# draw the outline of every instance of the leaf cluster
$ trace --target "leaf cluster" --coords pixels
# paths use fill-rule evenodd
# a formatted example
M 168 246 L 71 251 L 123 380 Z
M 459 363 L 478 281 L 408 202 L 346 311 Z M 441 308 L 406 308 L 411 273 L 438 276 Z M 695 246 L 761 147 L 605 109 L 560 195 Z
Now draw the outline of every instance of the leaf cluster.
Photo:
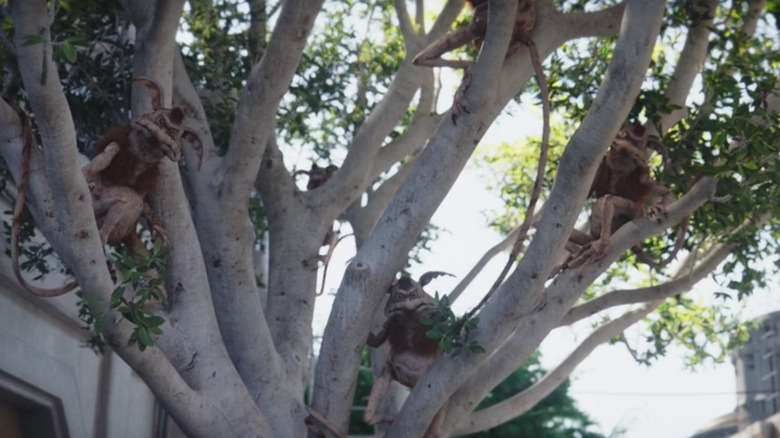
M 140 351 L 154 344 L 152 335 L 162 335 L 161 327 L 165 320 L 154 313 L 153 308 L 166 301 L 164 286 L 166 274 L 166 266 L 168 255 L 160 240 L 154 240 L 152 249 L 147 257 L 138 257 L 125 248 L 120 249 L 116 264 L 124 280 L 113 292 L 110 301 L 109 308 L 118 311 L 125 319 L 136 325 L 128 341 L 128 345 L 137 344 Z
M 478 317 L 457 317 L 451 309 L 448 295 L 439 296 L 436 292 L 434 299 L 436 307 L 427 311 L 420 321 L 424 326 L 430 327 L 426 333 L 427 337 L 438 341 L 438 348 L 440 352 L 447 353 L 455 357 L 464 352 L 473 353 L 481 353 L 486 350 L 474 340 L 468 341 L 468 334 L 475 329 L 478 322 Z
M 644 337 L 645 347 L 640 351 L 632 351 L 637 362 L 649 365 L 656 359 L 665 355 L 668 347 L 673 344 L 684 347 L 686 352 L 685 365 L 692 369 L 705 362 L 721 363 L 730 357 L 731 352 L 742 346 L 747 341 L 750 330 L 754 327 L 754 323 L 739 321 L 738 316 L 730 315 L 719 305 L 701 305 L 684 296 L 678 296 L 664 302 L 653 314 L 646 318 L 647 328 Z
M 329 159 L 332 151 L 347 146 L 369 112 L 375 107 L 386 91 L 405 54 L 405 49 L 399 31 L 392 18 L 392 4 L 383 2 L 370 4 L 348 0 L 343 0 L 326 4 L 316 25 L 318 29 L 311 37 L 287 95 L 281 105 L 278 117 L 281 138 L 289 146 L 305 146 L 307 150 L 312 149 L 320 158 Z M 407 123 L 413 113 L 409 109 L 406 116 Z
M 191 38 L 181 39 L 182 52 L 189 77 L 202 94 L 204 108 L 215 143 L 220 152 L 224 153 L 228 146 L 238 99 L 238 92 L 244 87 L 246 78 L 253 65 L 253 60 L 261 54 L 267 44 L 265 40 L 255 42 L 250 33 L 250 24 L 251 14 L 247 14 L 239 2 L 222 0 L 211 2 L 190 2 L 188 11 L 183 15 L 182 29 L 191 33 Z M 264 34 L 267 23 L 262 23 Z
M 161 327 L 165 322 L 164 318 L 158 315 L 154 310 L 166 304 L 166 296 L 163 289 L 165 281 L 168 255 L 160 240 L 155 240 L 148 255 L 142 256 L 131 252 L 124 246 L 118 248 L 116 255 L 117 259 L 114 265 L 118 270 L 122 280 L 112 293 L 107 311 L 116 311 L 125 319 L 134 325 L 133 331 L 128 340 L 128 345 L 136 344 L 141 352 L 154 344 L 153 335 L 162 335 Z M 93 331 L 94 335 L 87 343 L 93 348 L 101 352 L 106 342 L 103 332 L 105 328 L 105 319 L 108 312 L 97 310 L 100 304 L 97 298 L 79 291 L 78 296 L 82 299 L 79 303 L 79 317 L 85 324 L 85 329 Z
M 134 46 L 129 34 L 129 23 L 120 10 L 110 3 L 98 0 L 70 0 L 66 1 L 51 2 L 52 16 L 50 45 L 42 35 L 25 35 L 22 44 L 39 46 L 42 51 L 51 51 L 60 81 L 77 127 L 77 141 L 81 150 L 88 152 L 108 126 L 124 123 L 129 117 L 129 87 L 132 69 L 132 54 Z M 2 95 L 6 100 L 20 102 L 26 98 L 14 54 L 4 46 L 0 46 L 0 61 L 3 71 Z M 13 26 L 5 4 L 0 9 L 0 25 L 10 42 L 14 42 Z

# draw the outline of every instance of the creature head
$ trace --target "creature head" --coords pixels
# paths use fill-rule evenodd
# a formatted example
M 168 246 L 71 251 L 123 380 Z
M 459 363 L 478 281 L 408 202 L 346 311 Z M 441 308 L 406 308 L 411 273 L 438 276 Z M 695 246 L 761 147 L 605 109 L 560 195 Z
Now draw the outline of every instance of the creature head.
M 178 161 L 181 157 L 182 152 L 181 145 L 181 138 L 185 130 L 183 125 L 184 113 L 179 107 L 171 109 L 158 109 L 152 112 L 134 117 L 130 122 L 131 134 L 131 144 L 136 154 L 143 160 L 149 162 L 158 162 L 165 156 L 174 161 Z
M 415 315 L 421 310 L 434 308 L 435 304 L 434 299 L 424 291 L 423 286 L 430 282 L 434 278 L 443 275 L 453 275 L 444 272 L 436 271 L 433 271 L 423 274 L 418 282 L 407 276 L 402 277 L 387 290 L 390 295 L 387 303 L 385 307 L 385 314 L 388 318 L 396 316 Z
M 620 173 L 631 173 L 640 168 L 647 168 L 650 157 L 650 153 L 647 146 L 647 137 L 646 130 L 642 125 L 636 124 L 627 124 L 622 127 L 611 144 L 610 149 L 607 155 L 607 161 L 610 168 L 613 172 Z
M 325 167 L 319 167 L 316 163 L 312 163 L 310 170 L 308 172 L 302 171 L 310 177 L 307 184 L 307 190 L 311 190 L 318 187 L 322 186 L 339 168 L 338 166 L 332 164 Z

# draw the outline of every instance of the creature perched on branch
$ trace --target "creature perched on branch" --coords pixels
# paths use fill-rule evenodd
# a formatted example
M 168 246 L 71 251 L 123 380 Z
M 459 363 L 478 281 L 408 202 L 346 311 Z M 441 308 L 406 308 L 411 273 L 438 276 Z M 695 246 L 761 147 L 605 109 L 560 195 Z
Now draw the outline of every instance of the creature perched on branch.
M 644 216 L 657 217 L 664 214 L 667 206 L 676 200 L 671 191 L 650 175 L 649 162 L 653 150 L 657 152 L 667 161 L 667 151 L 658 137 L 648 134 L 644 126 L 637 124 L 629 124 L 622 127 L 599 166 L 589 194 L 597 199 L 590 216 L 590 235 L 574 230 L 570 236 L 568 248 L 574 254 L 567 263 L 566 267 L 578 267 L 599 259 L 609 251 L 611 237 L 620 227 L 633 220 Z M 654 261 L 643 252 L 639 246 L 634 246 L 632 250 L 640 260 L 656 268 L 661 268 L 670 262 L 681 249 L 687 225 L 687 218 L 681 223 L 676 245 L 668 257 L 660 262 Z M 657 201 L 645 210 L 645 203 L 653 200 Z
M 133 117 L 128 126 L 119 126 L 108 128 L 96 146 L 96 155 L 92 161 L 83 167 L 82 172 L 88 184 L 91 195 L 93 208 L 102 245 L 125 243 L 134 253 L 143 254 L 147 252 L 136 231 L 136 226 L 140 217 L 144 217 L 154 231 L 167 243 L 167 232 L 162 222 L 147 203 L 146 197 L 155 187 L 159 178 L 159 165 L 165 157 L 177 162 L 182 157 L 181 139 L 184 138 L 192 144 L 199 157 L 199 168 L 202 155 L 202 146 L 198 136 L 183 124 L 185 115 L 181 108 L 162 108 L 163 92 L 157 81 L 144 77 L 137 77 L 134 81 L 143 82 L 151 97 L 153 112 Z M 18 243 L 19 239 L 21 215 L 24 206 L 27 183 L 29 176 L 30 155 L 33 144 L 32 128 L 24 113 L 20 111 L 24 129 L 25 143 L 23 149 L 18 199 L 14 210 L 12 242 L 15 271 L 20 282 L 27 290 L 37 295 L 50 297 L 64 294 L 77 286 L 75 279 L 56 289 L 42 289 L 27 283 L 20 274 Z
M 415 65 L 434 67 L 440 67 L 461 68 L 465 69 L 464 77 L 457 93 L 453 106 L 453 122 L 462 110 L 466 110 L 464 100 L 464 93 L 471 80 L 471 67 L 475 62 L 471 60 L 445 59 L 441 55 L 472 42 L 479 51 L 484 43 L 488 22 L 488 0 L 466 0 L 467 5 L 473 10 L 471 21 L 466 28 L 453 31 L 436 40 L 420 52 L 413 60 Z M 536 4 L 534 0 L 518 0 L 516 17 L 511 40 L 507 52 L 507 57 L 524 47 L 528 48 L 531 60 L 540 86 L 543 108 L 544 130 L 549 132 L 549 109 L 548 86 L 536 45 L 531 37 L 531 32 L 535 26 L 537 17 Z M 543 147 L 546 147 L 546 141 L 543 141 Z
M 388 289 L 389 296 L 384 312 L 387 319 L 377 336 L 370 332 L 366 343 L 375 349 L 388 340 L 390 346 L 390 351 L 386 364 L 373 384 L 364 416 L 364 420 L 371 425 L 393 420 L 379 415 L 378 410 L 392 379 L 408 387 L 413 387 L 438 354 L 438 341 L 427 336 L 428 327 L 423 324 L 421 320 L 428 311 L 435 309 L 436 305 L 434 299 L 424 291 L 423 287 L 436 277 L 450 274 L 438 271 L 424 273 L 418 282 L 409 277 L 402 277 Z M 424 437 L 429 438 L 438 437 L 446 409 L 446 402 L 433 419 Z

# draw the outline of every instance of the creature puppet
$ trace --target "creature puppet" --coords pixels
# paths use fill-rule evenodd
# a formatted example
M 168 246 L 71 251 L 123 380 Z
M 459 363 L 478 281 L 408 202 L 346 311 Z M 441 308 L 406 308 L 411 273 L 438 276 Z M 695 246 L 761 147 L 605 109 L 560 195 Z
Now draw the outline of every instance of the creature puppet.
M 581 266 L 603 257 L 609 250 L 611 236 L 623 225 L 646 214 L 651 217 L 663 214 L 666 207 L 676 199 L 670 190 L 650 176 L 649 161 L 652 149 L 660 153 L 666 163 L 667 159 L 666 150 L 658 137 L 647 134 L 646 128 L 638 124 L 629 124 L 622 127 L 599 166 L 590 192 L 597 200 L 593 207 L 590 220 L 590 235 L 574 230 L 567 246 L 574 254 L 578 245 L 582 248 L 580 254 L 571 258 L 567 263 L 567 268 Z M 687 218 L 681 223 L 675 248 L 663 262 L 657 262 L 648 257 L 637 245 L 631 249 L 640 260 L 656 268 L 662 267 L 670 262 L 676 255 L 682 245 L 687 223 Z M 645 203 L 658 198 L 658 203 L 652 204 L 645 213 Z
M 181 156 L 181 137 L 186 139 L 194 146 L 199 158 L 198 168 L 202 154 L 202 147 L 198 135 L 183 125 L 184 113 L 180 108 L 162 108 L 163 95 L 160 85 L 150 78 L 138 77 L 134 81 L 142 82 L 147 88 L 151 97 L 153 112 L 139 115 L 130 120 L 129 126 L 110 127 L 96 145 L 96 157 L 81 170 L 89 186 L 102 245 L 125 243 L 135 254 L 146 254 L 146 249 L 136 232 L 136 225 L 141 215 L 149 222 L 152 229 L 167 242 L 167 233 L 161 221 L 144 199 L 155 187 L 159 178 L 159 163 L 166 157 L 177 162 Z M 43 296 L 57 296 L 74 289 L 77 285 L 74 280 L 57 289 L 41 289 L 27 283 L 19 273 L 18 249 L 19 225 L 29 173 L 29 158 L 32 146 L 32 132 L 25 118 L 25 139 L 18 199 L 14 211 L 14 229 L 12 233 L 15 271 L 21 284 L 32 293 Z
M 97 156 L 81 170 L 90 186 L 95 214 L 100 232 L 101 243 L 124 243 L 135 252 L 144 252 L 144 247 L 135 231 L 136 224 L 141 216 L 147 219 L 153 230 L 167 242 L 167 233 L 162 223 L 146 202 L 145 198 L 155 187 L 159 178 L 159 164 L 165 157 L 177 162 L 182 157 L 181 138 L 187 139 L 195 148 L 198 153 L 200 166 L 202 150 L 200 141 L 196 134 L 183 125 L 184 113 L 180 108 L 162 108 L 163 95 L 159 84 L 150 78 L 140 77 L 133 80 L 144 83 L 151 97 L 153 112 L 134 117 L 129 125 L 109 128 L 95 147 Z
M 484 42 L 488 21 L 488 0 L 466 0 L 466 4 L 473 9 L 471 22 L 466 28 L 453 31 L 436 40 L 424 49 L 414 58 L 413 63 L 421 66 L 461 68 L 465 69 L 464 77 L 456 96 L 453 108 L 453 122 L 463 108 L 463 93 L 470 83 L 471 77 L 470 67 L 475 63 L 471 60 L 461 60 L 443 59 L 441 55 L 472 42 L 478 50 Z M 549 131 L 549 109 L 548 86 L 536 45 L 530 35 L 536 23 L 536 7 L 535 0 L 518 0 L 517 11 L 512 37 L 507 52 L 507 57 L 524 46 L 528 47 L 531 60 L 537 76 L 542 96 L 544 124 L 545 130 Z
M 364 417 L 365 421 L 370 424 L 392 421 L 392 418 L 384 417 L 377 412 L 392 379 L 408 387 L 413 387 L 438 354 L 438 341 L 427 337 L 428 328 L 421 323 L 420 318 L 428 311 L 436 307 L 434 300 L 422 287 L 438 276 L 451 274 L 438 271 L 424 273 L 418 282 L 409 277 L 402 277 L 388 289 L 389 296 L 384 313 L 387 318 L 380 332 L 376 335 L 369 333 L 367 344 L 375 349 L 388 340 L 390 347 L 390 352 L 386 363 L 372 387 Z M 446 401 L 430 424 L 424 436 L 426 438 L 438 437 L 447 405 Z

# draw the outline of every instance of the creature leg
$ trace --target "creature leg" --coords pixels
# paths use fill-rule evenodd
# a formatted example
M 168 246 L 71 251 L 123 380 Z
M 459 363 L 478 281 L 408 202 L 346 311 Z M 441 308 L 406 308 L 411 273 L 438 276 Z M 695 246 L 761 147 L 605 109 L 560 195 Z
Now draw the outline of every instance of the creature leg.
M 147 220 L 151 229 L 161 238 L 164 245 L 168 245 L 169 237 L 167 231 L 162 221 L 152 209 L 148 204 L 148 203 L 144 201 L 141 215 Z
M 437 67 L 465 68 L 474 63 L 470 60 L 449 60 L 440 58 L 442 55 L 454 49 L 468 44 L 478 36 L 471 25 L 470 27 L 452 32 L 438 39 L 432 43 L 415 56 L 413 63 L 420 66 Z
M 605 195 L 597 200 L 596 204 L 594 204 L 591 220 L 591 233 L 594 237 L 599 236 L 597 240 L 593 241 L 588 248 L 590 261 L 593 261 L 601 257 L 609 251 L 611 234 L 612 223 L 614 216 L 614 204 L 612 201 L 613 195 Z
M 369 424 L 374 425 L 383 422 L 390 422 L 394 419 L 389 416 L 384 417 L 378 414 L 378 410 L 392 381 L 392 371 L 389 363 L 383 367 L 382 371 L 373 384 L 369 397 L 368 404 L 364 413 L 364 421 Z
M 571 233 L 569 238 L 566 243 L 565 249 L 572 253 L 578 252 L 583 247 L 588 244 L 593 240 L 590 235 L 574 228 Z
M 589 254 L 590 261 L 594 261 L 604 256 L 610 250 L 612 234 L 624 224 L 629 221 L 638 217 L 642 214 L 636 203 L 628 199 L 622 197 L 611 195 L 606 195 L 599 199 L 594 207 L 591 219 L 592 225 L 591 232 L 594 236 L 598 235 L 600 237 L 589 246 Z
M 433 419 L 431 423 L 426 431 L 424 438 L 439 438 L 440 434 L 441 427 L 443 423 L 445 418 L 449 400 L 446 400 L 442 406 Z
M 135 227 L 143 209 L 143 198 L 131 188 L 123 186 L 102 186 L 100 199 L 93 199 L 93 208 L 99 223 L 101 243 L 118 243 L 129 234 L 135 232 Z
M 605 195 L 597 200 L 593 207 L 591 215 L 591 235 L 599 238 L 587 244 L 580 254 L 565 265 L 570 268 L 584 266 L 606 255 L 610 249 L 612 234 L 623 224 L 640 216 L 641 212 L 636 203 L 628 199 L 612 195 Z

